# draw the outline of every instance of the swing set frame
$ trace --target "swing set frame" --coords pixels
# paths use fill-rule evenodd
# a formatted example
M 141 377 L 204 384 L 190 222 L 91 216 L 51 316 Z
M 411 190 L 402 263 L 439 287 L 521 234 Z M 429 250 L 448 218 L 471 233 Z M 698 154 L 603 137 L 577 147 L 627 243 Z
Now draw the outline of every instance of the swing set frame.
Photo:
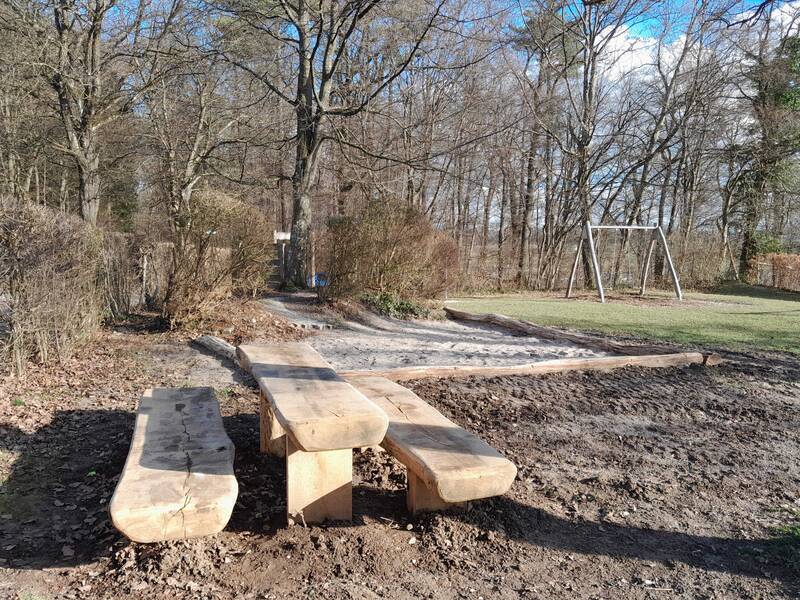
M 592 225 L 589 220 L 584 224 L 581 237 L 578 243 L 566 293 L 566 299 L 571 297 L 584 242 L 588 243 L 591 258 L 593 274 L 601 303 L 605 303 L 605 293 L 602 281 L 602 277 L 593 235 L 593 231 L 606 229 L 621 230 L 643 230 L 652 231 L 641 275 L 640 296 L 645 295 L 649 266 L 656 243 L 660 242 L 665 257 L 668 264 L 676 296 L 679 301 L 683 301 L 683 295 L 676 269 L 672 260 L 664 233 L 660 226 L 632 225 Z

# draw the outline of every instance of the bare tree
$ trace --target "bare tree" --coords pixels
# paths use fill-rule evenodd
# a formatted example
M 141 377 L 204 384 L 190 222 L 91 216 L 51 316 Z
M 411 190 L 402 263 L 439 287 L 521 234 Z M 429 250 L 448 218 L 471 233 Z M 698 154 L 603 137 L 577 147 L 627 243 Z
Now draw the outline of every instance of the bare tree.
M 224 52 L 227 58 L 256 77 L 273 93 L 292 106 L 296 112 L 295 161 L 292 177 L 292 219 L 290 267 L 294 283 L 304 287 L 310 259 L 310 230 L 312 211 L 312 193 L 318 173 L 321 146 L 326 137 L 322 130 L 325 121 L 332 118 L 353 116 L 364 110 L 398 78 L 419 54 L 425 37 L 441 16 L 446 0 L 435 0 L 431 5 L 423 2 L 401 7 L 377 0 L 333 1 L 279 0 L 274 6 L 243 2 L 224 8 L 240 17 L 243 29 L 264 33 L 278 46 L 281 58 L 293 65 L 294 90 L 276 73 L 259 69 L 254 64 L 232 52 Z
M 78 181 L 78 193 L 81 216 L 90 223 L 96 223 L 101 199 L 101 181 L 100 166 L 101 154 L 100 131 L 135 104 L 139 90 L 131 89 L 127 76 L 130 59 L 142 53 L 147 46 L 157 43 L 169 29 L 179 0 L 163 8 L 146 0 L 76 0 L 4 0 L 3 27 L 19 34 L 17 40 L 27 42 L 29 61 L 38 65 L 40 72 L 52 90 L 64 133 L 64 141 L 56 144 L 57 148 L 70 156 L 74 162 Z

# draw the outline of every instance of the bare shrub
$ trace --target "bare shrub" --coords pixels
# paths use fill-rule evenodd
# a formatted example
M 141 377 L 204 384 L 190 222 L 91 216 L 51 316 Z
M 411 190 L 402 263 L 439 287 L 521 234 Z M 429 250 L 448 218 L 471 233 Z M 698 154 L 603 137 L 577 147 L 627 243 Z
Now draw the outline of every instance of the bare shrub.
M 273 252 L 270 223 L 261 211 L 234 198 L 210 192 L 197 193 L 193 203 L 192 213 L 180 231 L 176 231 L 171 244 L 172 262 L 162 309 L 173 325 L 202 319 L 205 314 L 233 293 L 240 292 L 254 295 L 265 286 L 267 272 Z
M 143 257 L 140 237 L 129 234 L 110 232 L 104 236 L 103 251 L 103 281 L 104 303 L 109 314 L 112 318 L 117 319 L 130 314 L 140 308 L 144 303 L 144 296 L 142 286 L 142 268 Z
M 328 279 L 327 293 L 336 296 L 356 295 L 367 292 L 390 293 L 403 297 L 431 298 L 443 292 L 447 285 L 447 275 L 458 274 L 458 262 L 455 244 L 449 237 L 435 229 L 424 215 L 413 209 L 395 202 L 373 203 L 363 214 L 357 217 L 336 218 L 330 221 L 322 241 L 322 265 Z
M 0 284 L 9 297 L 9 336 L 3 348 L 18 373 L 22 372 L 27 361 L 32 359 L 42 363 L 67 357 L 77 345 L 94 331 L 101 321 L 103 304 L 98 278 L 102 252 L 102 237 L 99 230 L 74 217 L 42 207 L 3 200 L 0 204 Z
M 275 248 L 272 235 L 273 225 L 261 210 L 243 203 L 238 203 L 238 208 L 228 221 L 226 241 L 230 252 L 232 286 L 234 294 L 255 297 L 267 288 L 269 275 L 275 255 Z
M 669 240 L 670 250 L 677 269 L 682 287 L 689 289 L 707 289 L 717 285 L 721 282 L 728 267 L 724 258 L 720 253 L 718 241 L 714 236 L 696 234 L 689 240 L 682 241 L 675 236 Z M 660 259 L 653 262 L 654 267 L 660 266 L 662 270 L 652 278 L 652 287 L 670 288 L 672 284 L 667 263 L 659 249 Z
M 782 253 L 778 254 L 771 254 L 767 257 L 772 264 L 773 281 L 772 283 L 773 287 L 790 290 L 800 291 L 800 255 L 796 254 L 791 254 Z
M 756 275 L 756 283 L 758 284 L 786 290 L 800 291 L 800 254 L 778 253 L 770 253 L 755 258 L 753 271 Z

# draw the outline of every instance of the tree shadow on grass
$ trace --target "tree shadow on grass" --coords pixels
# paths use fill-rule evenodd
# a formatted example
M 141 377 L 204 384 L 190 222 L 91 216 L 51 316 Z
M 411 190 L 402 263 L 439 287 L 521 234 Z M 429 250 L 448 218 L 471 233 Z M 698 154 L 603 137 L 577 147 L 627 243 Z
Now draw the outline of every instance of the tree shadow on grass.
M 56 412 L 49 424 L 30 434 L 2 424 L 0 450 L 16 454 L 10 474 L 0 488 L 0 566 L 27 569 L 74 566 L 109 556 L 115 549 L 130 543 L 112 526 L 106 509 L 126 458 L 134 421 L 134 413 L 117 410 L 73 410 Z M 491 532 L 522 544 L 584 555 L 658 562 L 669 565 L 680 563 L 706 571 L 781 581 L 788 592 L 800 589 L 797 570 L 775 558 L 777 539 L 748 540 L 708 536 L 589 521 L 570 521 L 507 496 L 474 503 L 472 509 L 452 511 L 443 516 L 420 515 L 418 522 L 430 524 L 433 519 L 454 519 L 480 531 Z M 258 453 L 258 415 L 244 413 L 224 418 L 225 428 L 236 446 L 235 470 L 241 491 L 227 530 L 262 534 L 269 537 L 285 524 L 285 478 L 282 460 Z M 389 468 L 391 481 L 386 480 L 387 464 L 394 463 L 386 454 L 376 459 L 364 454 L 356 458 L 359 479 L 354 490 L 355 527 L 368 519 L 399 522 L 405 520 L 404 493 L 400 488 L 402 468 L 395 464 Z
M 710 290 L 713 294 L 729 296 L 739 296 L 757 299 L 795 301 L 800 301 L 800 292 L 786 290 L 765 286 L 749 285 L 741 283 L 729 283 L 723 285 L 716 289 Z

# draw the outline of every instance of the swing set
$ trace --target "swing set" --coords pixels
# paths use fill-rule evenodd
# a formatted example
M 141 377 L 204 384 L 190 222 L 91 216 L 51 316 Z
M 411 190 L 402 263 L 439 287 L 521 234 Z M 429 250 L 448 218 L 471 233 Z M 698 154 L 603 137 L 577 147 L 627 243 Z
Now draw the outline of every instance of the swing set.
M 676 297 L 680 301 L 684 300 L 679 281 L 678 275 L 671 257 L 665 236 L 660 226 L 630 225 L 593 225 L 588 220 L 584 225 L 581 237 L 578 243 L 565 298 L 571 297 L 584 242 L 588 243 L 592 265 L 593 274 L 601 303 L 605 303 L 605 296 L 600 265 L 598 260 L 597 251 L 593 233 L 594 230 L 642 230 L 651 232 L 650 238 L 641 272 L 639 296 L 644 296 L 649 268 L 656 242 L 660 242 L 664 256 L 669 268 Z

